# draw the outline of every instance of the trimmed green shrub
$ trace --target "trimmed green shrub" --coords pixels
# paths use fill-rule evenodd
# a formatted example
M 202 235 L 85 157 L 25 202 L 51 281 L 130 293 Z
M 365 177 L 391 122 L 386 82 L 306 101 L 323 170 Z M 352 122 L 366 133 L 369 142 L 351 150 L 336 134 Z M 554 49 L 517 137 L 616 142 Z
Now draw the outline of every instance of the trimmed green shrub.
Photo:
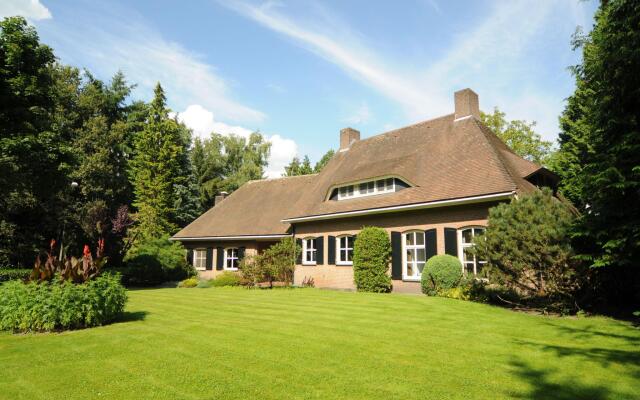
M 234 286 L 239 286 L 241 283 L 241 277 L 237 274 L 233 272 L 229 271 L 225 271 L 217 277 L 211 281 L 211 286 L 215 287 Z
M 392 289 L 391 279 L 387 272 L 389 264 L 389 260 L 391 252 L 391 246 L 388 234 L 384 229 L 376 227 L 365 227 L 357 236 L 354 245 L 353 263 L 354 275 L 354 281 L 358 291 L 373 292 L 388 292 Z
M 214 280 L 204 279 L 200 279 L 197 284 L 196 287 L 199 288 L 210 288 L 212 285 L 212 281 Z
M 195 275 L 195 270 L 186 260 L 186 251 L 180 243 L 168 241 L 168 237 L 147 240 L 137 245 L 131 249 L 125 258 L 125 268 L 121 269 L 123 276 L 123 283 L 128 286 L 152 286 L 160 284 L 167 281 L 180 281 L 184 279 Z
M 29 277 L 31 273 L 31 269 L 0 269 L 0 282 L 4 282 L 12 280 L 23 280 Z
M 439 294 L 439 291 L 448 290 L 458 286 L 462 278 L 462 265 L 458 258 L 450 255 L 437 255 L 430 258 L 426 263 L 422 272 L 421 285 L 423 293 L 433 296 Z
M 123 311 L 127 298 L 126 289 L 121 285 L 119 275 L 105 274 L 82 284 L 74 284 L 67 281 L 35 282 L 9 281 L 0 285 L 0 329 L 17 332 L 40 331 L 48 331 L 74 329 L 103 325 L 116 319 Z
M 197 278 L 193 277 L 192 277 L 181 281 L 178 285 L 179 288 L 192 288 L 197 287 L 199 282 Z
M 301 251 L 301 247 L 290 237 L 286 237 L 271 246 L 260 254 L 246 257 L 241 262 L 239 268 L 243 278 L 242 283 L 249 285 L 256 285 L 263 282 L 268 282 L 272 287 L 274 282 L 284 282 L 288 285 L 292 282 L 295 265 L 295 260 Z

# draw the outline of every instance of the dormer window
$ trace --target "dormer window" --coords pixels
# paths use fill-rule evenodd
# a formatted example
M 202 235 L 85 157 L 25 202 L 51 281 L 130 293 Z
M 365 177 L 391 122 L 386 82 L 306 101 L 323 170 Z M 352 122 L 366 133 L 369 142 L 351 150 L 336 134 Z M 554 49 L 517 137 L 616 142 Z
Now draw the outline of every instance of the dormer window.
M 382 178 L 341 186 L 333 190 L 330 199 L 333 200 L 344 200 L 348 199 L 396 192 L 410 186 L 398 178 Z

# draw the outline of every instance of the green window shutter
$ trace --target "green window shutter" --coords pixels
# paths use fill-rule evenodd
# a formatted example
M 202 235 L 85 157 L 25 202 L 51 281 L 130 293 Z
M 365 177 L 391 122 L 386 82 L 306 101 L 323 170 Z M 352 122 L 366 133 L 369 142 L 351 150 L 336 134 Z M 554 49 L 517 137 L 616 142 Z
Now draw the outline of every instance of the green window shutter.
M 187 249 L 187 254 L 186 256 L 187 262 L 189 265 L 193 265 L 193 261 L 194 251 L 193 249 Z
M 324 265 L 324 236 L 320 236 L 315 239 L 316 255 L 316 264 L 319 265 Z
M 429 260 L 429 259 L 437 254 L 437 230 L 434 228 L 425 231 L 425 250 L 426 256 L 425 260 Z
M 445 227 L 444 229 L 445 249 L 445 254 L 451 255 L 455 257 L 459 257 L 458 253 L 457 234 L 457 229 L 453 228 L 449 228 Z
M 397 280 L 402 280 L 402 236 L 400 232 L 391 232 L 392 261 L 392 268 L 391 275 L 392 279 Z
M 216 270 L 221 270 L 223 269 L 224 259 L 224 248 L 222 247 L 217 247 L 216 250 L 217 255 Z
M 212 264 L 213 252 L 213 248 L 207 248 L 206 250 L 205 269 L 208 270 L 212 270 Z
M 334 236 L 328 236 L 328 264 L 331 265 L 335 265 L 336 263 L 336 237 Z
M 296 244 L 300 249 L 300 253 L 298 253 L 296 261 L 296 264 L 301 264 L 302 262 L 302 239 L 296 239 Z

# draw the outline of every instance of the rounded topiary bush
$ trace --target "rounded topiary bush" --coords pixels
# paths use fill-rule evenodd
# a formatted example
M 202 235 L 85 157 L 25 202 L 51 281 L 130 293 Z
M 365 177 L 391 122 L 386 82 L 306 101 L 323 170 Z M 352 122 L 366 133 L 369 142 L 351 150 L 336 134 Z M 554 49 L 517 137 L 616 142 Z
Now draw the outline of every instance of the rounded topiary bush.
M 366 227 L 358 234 L 354 244 L 353 264 L 354 274 L 354 281 L 358 291 L 375 292 L 389 292 L 392 286 L 390 277 L 387 273 L 391 251 L 391 244 L 387 233 L 384 229 L 376 227 Z
M 426 263 L 421 275 L 421 285 L 423 293 L 430 295 L 437 295 L 439 291 L 451 289 L 458 286 L 462 278 L 462 265 L 458 258 L 450 255 L 437 255 L 430 258 Z
M 67 330 L 102 325 L 112 321 L 123 312 L 127 298 L 126 289 L 121 285 L 119 275 L 105 274 L 82 284 L 74 284 L 68 281 L 36 282 L 9 281 L 0 285 L 0 330 L 9 330 L 17 332 Z

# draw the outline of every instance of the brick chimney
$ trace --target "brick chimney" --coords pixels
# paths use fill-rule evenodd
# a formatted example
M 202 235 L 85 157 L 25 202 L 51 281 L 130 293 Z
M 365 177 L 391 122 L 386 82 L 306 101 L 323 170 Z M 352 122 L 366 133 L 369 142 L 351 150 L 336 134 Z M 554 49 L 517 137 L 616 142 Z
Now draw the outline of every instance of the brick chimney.
M 479 101 L 478 96 L 475 92 L 468 88 L 454 92 L 455 106 L 455 120 L 471 116 L 480 119 Z
M 224 191 L 222 192 L 219 193 L 219 194 L 215 196 L 214 201 L 214 206 L 216 206 L 220 204 L 228 195 L 228 193 Z
M 352 144 L 360 139 L 360 133 L 359 131 L 349 127 L 340 130 L 340 151 L 348 150 L 351 145 Z

